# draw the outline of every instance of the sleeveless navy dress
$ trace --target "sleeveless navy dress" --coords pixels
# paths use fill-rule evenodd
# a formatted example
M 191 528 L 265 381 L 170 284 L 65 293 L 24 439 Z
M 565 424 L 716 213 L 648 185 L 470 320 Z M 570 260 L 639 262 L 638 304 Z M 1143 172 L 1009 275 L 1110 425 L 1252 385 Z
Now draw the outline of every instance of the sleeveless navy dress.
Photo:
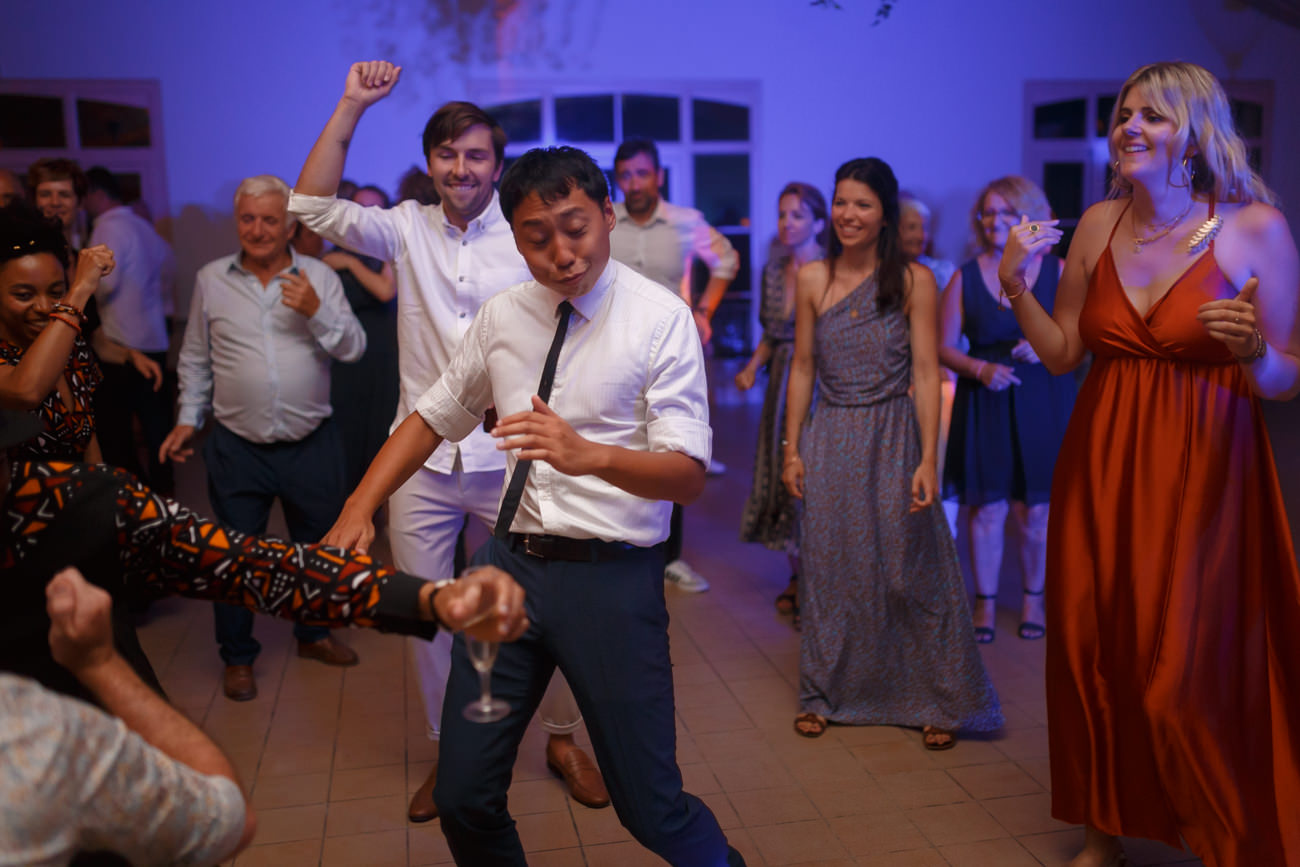
M 1056 458 L 1075 401 L 1076 385 L 1073 373 L 1054 376 L 1040 363 L 1028 364 L 1014 360 L 1010 352 L 1024 336 L 1011 310 L 1001 307 L 987 289 L 976 259 L 962 265 L 963 334 L 970 340 L 970 357 L 1011 367 L 1022 383 L 998 392 L 965 375 L 957 381 L 944 469 L 944 498 L 955 498 L 963 505 L 981 506 L 1006 499 L 1033 505 L 1048 503 Z M 1032 293 L 1050 316 L 1053 310 L 1059 277 L 1059 259 L 1046 255 Z

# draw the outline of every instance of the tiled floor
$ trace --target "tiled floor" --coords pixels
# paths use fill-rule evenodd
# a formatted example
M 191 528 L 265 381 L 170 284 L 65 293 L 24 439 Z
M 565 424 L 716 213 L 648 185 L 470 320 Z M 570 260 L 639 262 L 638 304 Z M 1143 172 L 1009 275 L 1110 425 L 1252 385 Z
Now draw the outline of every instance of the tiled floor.
M 951 752 L 926 752 L 916 731 L 885 727 L 834 727 L 818 741 L 793 734 L 799 638 L 771 606 L 788 573 L 782 556 L 736 541 L 736 525 L 747 489 L 756 408 L 723 389 L 715 416 L 719 457 L 730 466 L 727 475 L 711 478 L 703 501 L 689 510 L 688 557 L 714 584 L 705 595 L 669 594 L 681 764 L 688 788 L 705 799 L 750 865 L 1046 865 L 1064 864 L 1081 843 L 1081 831 L 1051 819 L 1042 674 L 1044 643 L 1020 641 L 1014 635 L 1016 581 L 1006 581 L 998 638 L 984 653 L 1007 714 L 1007 728 L 995 737 L 965 739 Z M 204 604 L 175 600 L 157 605 L 142 637 L 173 699 L 228 750 L 251 793 L 260 824 L 255 844 L 237 859 L 238 867 L 314 865 L 423 865 L 451 863 L 437 824 L 409 825 L 404 818 L 408 795 L 423 781 L 433 756 L 403 639 L 355 630 L 344 635 L 362 655 L 361 666 L 343 672 L 292 655 L 289 625 L 259 618 L 257 632 L 265 647 L 256 667 L 261 695 L 250 703 L 232 703 L 218 693 L 221 666 L 213 644 L 210 609 Z M 534 728 L 520 756 L 510 800 L 531 865 L 627 866 L 662 863 L 633 843 L 610 809 L 594 811 L 573 803 L 543 764 L 544 735 Z M 1296 488 L 1296 407 L 1270 410 L 1283 483 Z M 1134 864 L 1199 864 L 1189 856 L 1156 844 L 1128 841 Z M 190 466 L 182 474 L 186 501 L 205 506 L 201 467 Z M 1288 490 L 1294 527 L 1300 491 Z M 730 371 L 719 369 L 718 382 L 730 382 Z

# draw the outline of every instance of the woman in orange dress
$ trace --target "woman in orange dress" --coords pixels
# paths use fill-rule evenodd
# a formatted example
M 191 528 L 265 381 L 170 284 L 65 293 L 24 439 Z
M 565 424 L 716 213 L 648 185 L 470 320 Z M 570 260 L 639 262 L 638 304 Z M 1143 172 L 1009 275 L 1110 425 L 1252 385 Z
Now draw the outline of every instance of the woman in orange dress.
M 1056 466 L 1049 526 L 1047 688 L 1054 817 L 1087 826 L 1085 844 L 1073 867 L 1123 864 L 1119 834 L 1186 844 L 1211 867 L 1300 864 L 1300 579 L 1259 399 L 1288 399 L 1300 391 L 1300 256 L 1269 191 L 1249 168 L 1221 86 L 1209 72 L 1190 63 L 1160 63 L 1138 69 L 1121 89 L 1112 121 L 1113 197 L 1087 210 L 1073 239 L 1051 316 L 1025 290 L 1024 268 L 1033 255 L 1060 240 L 1055 221 L 1022 221 L 1010 233 L 998 278 L 1033 349 L 1053 374 L 1071 370 L 1089 350 L 1096 359 L 1080 392 Z

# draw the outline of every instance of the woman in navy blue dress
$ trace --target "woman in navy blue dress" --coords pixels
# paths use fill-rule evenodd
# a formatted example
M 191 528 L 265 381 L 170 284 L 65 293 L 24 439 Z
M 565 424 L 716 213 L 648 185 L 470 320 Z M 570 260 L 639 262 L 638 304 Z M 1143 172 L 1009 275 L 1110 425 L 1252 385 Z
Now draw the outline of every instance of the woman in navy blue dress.
M 1019 527 L 1020 557 L 1024 589 L 1019 637 L 1034 640 L 1044 636 L 1043 592 L 1049 495 L 1055 460 L 1074 401 L 1076 386 L 1072 375 L 1053 376 L 1042 365 L 1024 337 L 1010 309 L 998 297 L 997 269 L 1010 228 L 1024 215 L 1033 220 L 1051 219 L 1051 209 L 1042 190 L 1025 178 L 1010 175 L 991 182 L 981 191 L 971 218 L 981 253 L 961 267 L 945 289 L 941 304 L 940 362 L 959 375 L 945 460 L 944 493 L 968 508 L 970 555 L 977 590 L 973 618 L 977 640 L 984 644 L 994 640 L 995 608 L 1003 556 L 1006 521 L 1013 502 Z M 1052 309 L 1063 262 L 1053 255 L 1040 255 L 1031 266 L 1027 282 L 1044 309 Z M 970 343 L 966 353 L 958 347 L 963 334 Z

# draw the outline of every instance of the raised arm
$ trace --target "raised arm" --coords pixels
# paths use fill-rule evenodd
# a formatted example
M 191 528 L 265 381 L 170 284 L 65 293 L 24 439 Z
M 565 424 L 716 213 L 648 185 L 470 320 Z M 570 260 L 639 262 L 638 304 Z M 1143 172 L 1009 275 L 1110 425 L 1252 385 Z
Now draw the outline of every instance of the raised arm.
M 79 324 L 74 314 L 55 312 L 46 326 L 30 345 L 17 365 L 0 365 L 0 406 L 9 409 L 29 410 L 38 407 L 55 388 L 64 371 L 79 331 Z M 72 283 L 62 302 L 81 310 L 94 293 L 103 275 L 110 273 L 114 267 L 113 253 L 104 246 L 86 248 L 79 253 Z M 44 293 L 48 287 L 15 287 L 15 291 Z
M 1028 289 L 1026 271 L 1033 256 L 1045 253 L 1060 240 L 1062 234 L 1054 220 L 1032 223 L 1026 218 L 1010 230 L 998 273 L 1000 284 L 1023 333 L 1044 366 L 1054 375 L 1066 373 L 1078 366 L 1086 354 L 1078 325 L 1087 291 L 1091 261 L 1095 263 L 1097 252 L 1104 248 L 1112 221 L 1113 202 L 1103 202 L 1089 208 L 1078 224 L 1059 282 L 1053 313 L 1049 315 Z
M 305 162 L 295 186 L 296 192 L 316 196 L 335 196 L 342 176 L 348 148 L 360 117 L 369 106 L 382 99 L 390 93 L 400 77 L 401 68 L 386 61 L 370 61 L 352 64 L 348 71 L 343 95 Z
M 232 763 L 206 734 L 144 684 L 114 648 L 110 615 L 112 600 L 107 592 L 86 582 L 76 569 L 65 569 L 53 578 L 47 588 L 47 609 L 51 623 L 49 640 L 54 659 L 74 674 L 96 697 L 103 707 L 166 759 L 140 749 L 131 741 L 104 744 L 107 749 L 118 751 L 113 773 L 105 774 L 92 800 L 114 798 L 113 781 L 128 781 L 135 792 L 118 791 L 119 807 L 136 807 L 131 815 L 116 814 L 109 804 L 86 804 L 86 814 L 112 816 L 116 821 L 101 828 L 85 828 L 88 837 L 134 859 L 142 856 L 152 863 L 190 861 L 210 863 L 227 858 L 251 842 L 257 821 L 240 792 Z M 174 760 L 181 768 L 170 768 L 165 759 Z M 213 785 L 213 776 L 228 781 Z
M 804 265 L 797 274 L 796 289 L 796 319 L 795 342 L 787 386 L 786 427 L 783 442 L 783 481 L 791 495 L 802 498 L 804 469 L 799 452 L 799 438 L 811 404 L 815 372 L 814 342 L 815 326 L 818 314 L 816 303 L 825 288 L 828 277 L 827 266 L 823 260 Z

